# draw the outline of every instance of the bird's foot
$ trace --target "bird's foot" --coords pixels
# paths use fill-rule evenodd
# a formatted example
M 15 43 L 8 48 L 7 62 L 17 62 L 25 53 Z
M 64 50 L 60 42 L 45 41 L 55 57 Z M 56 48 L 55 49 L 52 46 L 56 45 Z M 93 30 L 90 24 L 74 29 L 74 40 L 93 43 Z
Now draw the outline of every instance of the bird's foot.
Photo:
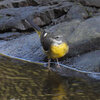
M 58 63 L 56 67 L 58 68 L 62 68 L 61 67 Z
M 49 71 L 51 71 L 50 64 L 51 59 L 48 59 L 48 67 Z
M 55 67 L 60 68 L 62 67 L 60 65 L 58 59 L 56 59 L 57 61 L 57 66 Z

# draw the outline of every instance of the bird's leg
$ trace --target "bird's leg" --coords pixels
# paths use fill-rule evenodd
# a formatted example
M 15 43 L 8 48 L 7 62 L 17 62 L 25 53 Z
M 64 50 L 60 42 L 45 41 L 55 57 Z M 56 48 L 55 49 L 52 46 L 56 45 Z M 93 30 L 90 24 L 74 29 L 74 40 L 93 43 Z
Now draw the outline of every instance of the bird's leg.
M 51 59 L 49 57 L 48 59 L 48 68 L 50 71 L 50 63 Z
M 59 63 L 58 58 L 56 59 L 57 61 L 57 68 L 60 68 L 60 64 Z

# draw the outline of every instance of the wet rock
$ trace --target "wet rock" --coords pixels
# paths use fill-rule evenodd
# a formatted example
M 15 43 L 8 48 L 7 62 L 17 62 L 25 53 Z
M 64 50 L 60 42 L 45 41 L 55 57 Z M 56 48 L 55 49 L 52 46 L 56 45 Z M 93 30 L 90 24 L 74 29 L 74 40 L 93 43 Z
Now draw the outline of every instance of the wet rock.
M 42 60 L 43 61 L 46 55 L 44 53 L 41 46 L 39 37 L 38 36 L 36 33 L 32 34 L 27 35 L 29 34 L 27 32 L 26 36 L 24 33 L 17 33 L 13 32 L 11 33 L 5 34 L 7 33 L 0 35 L 0 38 L 1 36 L 2 40 L 6 40 L 9 39 L 9 41 L 2 41 L 2 43 L 0 45 L 0 53 L 2 53 L 8 55 L 17 57 L 33 61 L 38 61 Z M 60 29 L 61 28 L 63 29 L 58 31 L 63 32 L 65 33 L 66 31 L 70 33 L 69 34 L 72 32 L 73 32 L 80 22 L 79 19 L 78 21 L 74 21 L 69 23 L 68 22 L 62 23 L 62 27 L 60 26 L 61 24 L 57 25 L 56 29 L 58 29 L 58 28 Z M 19 37 L 15 39 L 14 38 L 13 34 L 14 35 L 15 34 L 17 35 L 24 34 Z M 55 28 L 56 27 L 52 27 L 51 30 L 54 30 Z M 11 36 L 13 39 L 11 40 L 10 41 Z M 65 28 L 66 26 L 67 28 L 67 29 Z
M 64 15 L 58 18 L 52 20 L 52 23 L 49 25 L 54 25 L 64 22 L 68 20 L 67 15 L 67 14 Z
M 24 35 L 20 36 L 19 38 L 13 39 L 9 41 L 2 41 L 2 43 L 0 43 L 0 53 L 1 53 L 11 56 L 18 57 L 20 58 L 29 60 L 33 61 L 37 61 L 44 60 L 42 59 L 46 56 L 45 55 L 42 51 L 43 51 L 40 43 L 40 40 L 37 34 L 35 32 L 34 34 Z
M 34 61 L 38 61 L 42 60 L 43 61 L 46 55 L 44 54 L 41 46 L 39 37 L 38 36 L 35 32 L 35 34 L 31 34 L 27 35 L 28 33 L 26 35 L 23 33 L 18 33 L 18 31 L 16 35 L 24 34 L 19 37 L 15 39 L 14 38 L 13 34 L 14 36 L 15 32 L 13 32 L 11 33 L 6 34 L 6 33 L 1 35 L 2 40 L 6 40 L 9 39 L 9 40 L 10 41 L 2 41 L 2 43 L 0 45 L 0 53 L 6 54 L 8 55 L 17 57 L 25 59 Z M 76 21 L 75 19 L 74 21 L 67 23 L 69 22 L 65 22 L 61 24 L 56 25 L 56 29 L 55 26 L 49 29 L 52 30 L 56 30 L 62 33 L 62 32 L 65 33 L 66 33 L 66 30 L 68 34 L 69 32 L 68 37 L 70 34 L 71 33 L 72 33 L 79 24 L 81 22 L 78 20 Z M 10 40 L 11 37 L 12 37 L 12 40 Z M 59 27 L 59 31 L 58 29 Z
M 73 20 L 74 19 L 84 20 L 94 16 L 97 16 L 97 9 L 92 7 L 86 7 L 78 4 L 74 4 L 68 11 L 67 14 L 64 15 L 58 18 L 52 20 L 52 25 L 58 24 L 62 22 L 69 21 Z M 98 15 L 99 15 L 99 14 L 98 13 Z
M 72 1 L 77 1 L 82 3 L 84 5 L 91 6 L 100 7 L 100 0 L 74 0 Z
M 95 12 L 94 16 L 100 16 L 100 9 L 98 9 L 96 13 Z
M 80 70 L 92 72 L 100 72 L 100 50 L 96 50 L 96 51 L 89 52 L 85 54 L 83 54 L 79 56 L 75 57 L 71 59 L 70 59 L 69 63 L 74 66 L 71 66 Z
M 45 4 L 45 6 L 50 5 L 59 4 L 63 2 L 67 2 L 69 0 L 46 0 L 44 3 L 44 0 L 27 0 L 27 2 L 31 5 L 37 6 L 38 5 L 44 6 Z
M 90 51 L 99 50 L 100 48 L 100 31 L 99 26 L 100 28 L 100 22 L 99 24 L 100 17 L 93 17 L 95 18 L 91 18 L 85 21 L 77 20 L 73 20 L 70 22 L 65 22 L 58 24 L 54 26 L 49 29 L 46 29 L 47 33 L 49 31 L 55 34 L 63 34 L 66 38 L 66 40 L 69 46 L 70 47 L 69 52 L 66 56 L 67 57 L 72 57 L 77 56 Z M 37 60 L 41 59 L 41 56 L 43 57 L 42 60 L 43 60 L 44 56 L 41 55 L 44 54 L 41 49 L 40 47 L 41 47 L 39 39 L 37 35 L 35 34 L 32 35 L 27 35 L 20 37 L 17 39 L 12 40 L 8 41 L 6 45 L 4 45 L 0 51 L 2 53 L 3 53 L 19 57 L 22 57 L 26 59 L 30 59 Z M 38 54 L 40 55 L 38 58 L 37 55 Z M 37 54 L 33 56 L 32 54 Z M 37 53 L 35 52 L 33 51 L 37 51 Z M 23 47 L 22 48 L 22 49 L 19 48 Z M 38 52 L 39 50 L 40 54 Z M 24 40 L 24 44 L 23 42 Z M 34 42 L 34 46 L 33 44 Z M 28 49 L 25 49 L 26 48 Z
M 100 30 L 99 26 L 100 28 L 100 24 L 99 22 L 100 20 L 100 16 L 98 17 L 91 18 L 81 23 L 76 29 L 73 33 L 73 34 L 69 36 L 68 41 L 70 45 L 70 50 L 69 54 L 74 55 L 74 54 L 76 55 L 80 55 L 78 54 L 84 53 L 89 51 L 98 50 L 100 49 Z
M 73 5 L 70 9 L 67 14 L 68 19 L 86 19 L 88 16 L 88 14 L 85 8 L 86 7 L 84 7 L 81 5 Z
M 5 41 L 10 40 L 16 38 L 22 35 L 22 33 L 16 32 L 5 32 L 7 33 L 0 34 L 0 40 L 7 40 Z
M 28 5 L 26 1 L 27 0 L 4 0 L 0 1 L 0 9 L 8 8 L 12 8 L 15 7 L 13 8 L 19 7 L 23 7 Z
M 39 10 L 37 10 L 39 8 L 35 7 L 37 8 L 31 7 L 26 7 L 24 8 L 19 8 L 13 9 L 15 8 L 5 9 L 0 11 L 1 17 L 0 23 L 0 27 L 1 31 L 7 30 L 10 29 L 14 29 L 25 30 L 26 28 L 24 25 L 23 19 L 24 19 L 29 16 L 34 16 L 34 12 L 35 13 L 38 11 L 38 13 L 37 18 L 40 14 Z M 42 17 L 47 17 L 47 16 L 41 13 L 42 16 L 40 17 L 44 16 Z M 45 21 L 50 22 L 50 21 L 45 20 Z M 41 22 L 41 20 L 42 20 L 39 16 Z
M 78 20 L 73 20 L 69 22 L 64 22 L 53 26 L 48 29 L 45 30 L 48 31 L 49 31 L 55 34 L 62 34 L 66 36 L 66 41 L 67 39 L 73 32 L 74 30 L 75 32 L 75 30 L 81 22 L 81 20 L 76 19 Z
M 40 0 L 26 0 L 29 6 L 38 6 L 40 4 L 39 1 Z
M 68 2 L 68 0 L 58 0 L 60 1 L 56 0 L 46 0 L 44 3 L 44 0 L 1 0 L 0 3 L 0 9 L 9 8 L 15 8 L 29 6 L 46 6 L 58 4 L 65 2 Z
M 98 12 L 97 8 L 93 7 L 91 7 L 85 6 L 85 10 L 86 10 L 88 14 L 88 18 L 95 16 L 96 12 L 97 14 Z
M 11 29 L 24 30 L 26 30 L 30 27 L 28 26 L 27 26 L 23 20 L 28 17 L 29 17 L 33 18 L 36 24 L 40 26 L 48 25 L 49 24 L 52 22 L 52 19 L 58 18 L 67 13 L 68 9 L 74 4 L 67 2 L 65 3 L 60 4 L 62 5 L 45 6 L 39 7 L 33 7 L 29 6 L 31 7 L 14 8 L 4 9 L 0 10 L 0 31 L 3 31 Z
M 13 7 L 10 1 L 6 0 L 7 1 L 3 0 L 1 1 L 0 2 L 0 9 L 9 8 Z
M 14 8 L 23 7 L 28 6 L 28 4 L 26 0 L 12 0 L 12 2 L 11 3 Z

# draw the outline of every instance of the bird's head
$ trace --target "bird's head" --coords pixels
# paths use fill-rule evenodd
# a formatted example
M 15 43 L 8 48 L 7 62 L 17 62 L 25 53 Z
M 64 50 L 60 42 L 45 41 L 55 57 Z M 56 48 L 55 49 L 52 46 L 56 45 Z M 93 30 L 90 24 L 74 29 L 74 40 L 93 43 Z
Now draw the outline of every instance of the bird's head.
M 64 42 L 65 42 L 63 38 L 63 36 L 59 35 L 54 36 L 50 37 L 50 42 L 51 40 L 52 45 L 59 45 L 63 43 Z

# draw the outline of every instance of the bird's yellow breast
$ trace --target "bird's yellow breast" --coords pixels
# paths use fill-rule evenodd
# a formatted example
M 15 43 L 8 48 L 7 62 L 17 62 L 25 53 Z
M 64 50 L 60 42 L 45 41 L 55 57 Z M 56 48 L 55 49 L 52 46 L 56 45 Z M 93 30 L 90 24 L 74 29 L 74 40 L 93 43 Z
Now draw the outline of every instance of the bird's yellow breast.
M 51 49 L 48 55 L 49 55 L 49 57 L 53 59 L 57 58 L 61 58 L 62 57 L 68 52 L 69 48 L 69 47 L 66 43 L 62 43 L 58 45 L 51 45 Z

